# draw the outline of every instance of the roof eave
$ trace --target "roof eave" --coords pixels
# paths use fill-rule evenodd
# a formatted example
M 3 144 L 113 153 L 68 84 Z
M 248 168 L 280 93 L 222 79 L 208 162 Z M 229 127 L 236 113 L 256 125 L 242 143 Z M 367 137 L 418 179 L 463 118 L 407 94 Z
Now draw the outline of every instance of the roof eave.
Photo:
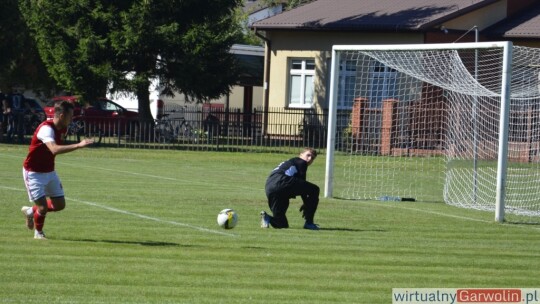
M 292 31 L 290 30 L 299 31 L 327 32 L 347 31 L 348 32 L 415 32 L 423 32 L 424 30 L 417 27 L 405 27 L 397 25 L 393 25 L 391 26 L 341 26 L 343 27 L 337 26 L 330 27 L 324 26 L 274 26 L 256 27 L 252 27 L 253 30 L 260 31 Z

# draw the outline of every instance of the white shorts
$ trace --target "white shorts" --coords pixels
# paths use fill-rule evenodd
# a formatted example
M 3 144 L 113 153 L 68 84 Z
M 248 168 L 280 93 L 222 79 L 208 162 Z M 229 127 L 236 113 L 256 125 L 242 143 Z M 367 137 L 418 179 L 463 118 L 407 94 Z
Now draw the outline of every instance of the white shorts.
M 27 170 L 23 168 L 23 176 L 29 199 L 31 202 L 35 202 L 38 199 L 45 196 L 50 197 L 60 197 L 64 196 L 63 188 L 59 178 L 55 171 L 44 173 L 27 171 Z

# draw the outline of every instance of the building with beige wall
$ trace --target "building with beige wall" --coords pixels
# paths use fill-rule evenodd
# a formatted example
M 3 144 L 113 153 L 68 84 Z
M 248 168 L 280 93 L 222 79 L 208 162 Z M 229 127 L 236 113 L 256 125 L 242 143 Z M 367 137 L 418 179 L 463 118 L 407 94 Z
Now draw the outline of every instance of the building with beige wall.
M 237 58 L 241 73 L 237 83 L 231 87 L 230 93 L 216 99 L 204 101 L 217 108 L 224 109 L 228 108 L 245 110 L 248 109 L 259 108 L 263 106 L 263 90 L 264 48 L 259 46 L 239 45 L 237 44 L 232 47 L 230 52 L 234 54 Z M 174 92 L 174 96 L 168 96 L 161 94 L 158 81 L 153 81 L 149 89 L 151 108 L 155 108 L 157 104 L 156 100 L 160 99 L 164 101 L 165 105 L 174 106 L 194 106 L 202 102 L 190 99 L 180 92 Z M 132 93 L 119 92 L 121 93 L 109 94 L 108 97 L 126 108 L 136 110 L 138 107 L 137 97 Z
M 512 31 L 505 26 L 505 22 L 513 22 L 513 28 L 523 26 L 523 22 L 532 22 L 522 16 L 539 9 L 540 5 L 537 1 L 529 0 L 513 1 L 507 0 L 455 0 L 442 1 L 412 0 L 398 2 L 389 0 L 366 0 L 362 1 L 350 0 L 316 0 L 296 8 L 254 23 L 251 28 L 265 39 L 265 67 L 263 104 L 266 109 L 280 108 L 286 111 L 296 111 L 300 110 L 322 112 L 328 109 L 329 74 L 332 45 L 412 44 L 427 43 L 443 43 L 497 40 L 513 40 L 517 44 L 532 46 L 537 45 L 540 40 L 539 21 L 532 37 L 512 36 L 504 34 Z M 352 96 L 349 101 L 340 101 L 342 108 L 352 108 Z M 346 63 L 341 63 L 341 73 L 346 73 Z M 268 122 L 273 119 L 270 115 L 264 120 Z M 299 124 L 303 118 L 300 114 L 298 118 Z M 267 133 L 272 134 L 272 130 L 268 128 Z

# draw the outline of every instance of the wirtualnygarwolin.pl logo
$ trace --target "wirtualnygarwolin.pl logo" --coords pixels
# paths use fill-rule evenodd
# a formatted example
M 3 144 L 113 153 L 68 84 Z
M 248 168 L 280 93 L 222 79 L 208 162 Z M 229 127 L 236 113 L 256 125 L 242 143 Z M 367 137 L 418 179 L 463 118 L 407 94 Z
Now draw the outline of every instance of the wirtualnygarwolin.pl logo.
M 392 304 L 418 304 L 433 303 L 446 304 L 473 303 L 477 304 L 482 303 L 513 303 L 536 304 L 540 304 L 540 288 L 392 288 Z

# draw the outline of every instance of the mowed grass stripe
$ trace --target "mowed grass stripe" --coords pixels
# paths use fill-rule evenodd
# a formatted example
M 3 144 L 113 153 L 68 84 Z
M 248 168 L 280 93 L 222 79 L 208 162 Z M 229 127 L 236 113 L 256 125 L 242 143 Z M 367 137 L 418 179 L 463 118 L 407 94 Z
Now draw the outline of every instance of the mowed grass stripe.
M 51 239 L 47 242 L 34 241 L 26 227 L 19 208 L 27 201 L 20 168 L 27 147 L 0 145 L 0 193 L 4 212 L 0 213 L 0 260 L 1 303 L 347 303 L 390 303 L 392 287 L 536 287 L 540 285 L 539 232 L 535 225 L 496 224 L 491 213 L 454 208 L 441 203 L 348 201 L 322 198 L 316 220 L 324 229 L 317 232 L 301 229 L 303 223 L 298 211 L 300 200 L 291 200 L 289 215 L 291 230 L 260 229 L 258 213 L 267 208 L 263 182 L 271 169 L 290 155 L 268 154 L 160 151 L 93 148 L 59 156 L 58 172 L 66 188 L 68 203 L 66 210 L 48 216 L 46 230 Z M 121 213 L 82 203 L 75 200 L 90 202 L 166 221 L 177 222 L 219 231 L 215 222 L 218 211 L 228 206 L 236 209 L 240 216 L 239 225 L 230 232 L 241 237 L 230 237 Z M 321 156 L 310 169 L 307 177 L 322 186 L 324 179 L 324 160 Z M 144 174 L 178 180 L 153 178 Z

